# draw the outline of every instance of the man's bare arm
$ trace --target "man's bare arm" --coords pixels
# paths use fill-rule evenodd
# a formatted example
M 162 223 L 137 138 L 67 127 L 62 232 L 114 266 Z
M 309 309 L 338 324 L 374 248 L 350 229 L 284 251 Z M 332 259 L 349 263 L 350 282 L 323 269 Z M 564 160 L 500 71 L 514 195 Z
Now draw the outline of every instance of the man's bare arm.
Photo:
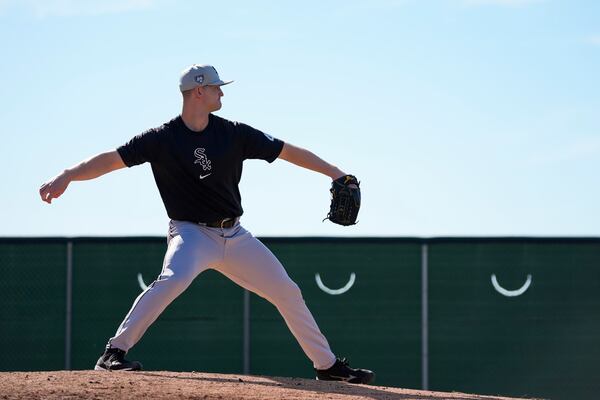
M 80 181 L 93 179 L 118 169 L 126 167 L 119 154 L 116 150 L 102 153 L 83 161 L 77 165 L 65 170 L 60 174 L 43 184 L 40 188 L 39 192 L 42 200 L 50 204 L 53 198 L 57 198 L 63 194 L 72 181 Z
M 328 176 L 332 179 L 336 179 L 347 174 L 345 173 L 335 166 L 328 163 L 313 153 L 305 149 L 292 145 L 288 143 L 284 143 L 283 149 L 278 157 L 301 167 L 321 173 Z

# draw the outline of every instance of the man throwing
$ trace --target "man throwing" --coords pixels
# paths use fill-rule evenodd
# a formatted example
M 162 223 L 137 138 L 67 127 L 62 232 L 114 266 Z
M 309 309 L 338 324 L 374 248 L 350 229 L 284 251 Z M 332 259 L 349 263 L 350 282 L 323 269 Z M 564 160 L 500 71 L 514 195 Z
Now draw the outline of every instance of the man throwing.
M 180 80 L 183 104 L 182 114 L 159 127 L 144 132 L 117 149 L 99 154 L 65 171 L 42 185 L 39 191 L 42 200 L 48 203 L 62 195 L 72 181 L 90 180 L 115 170 L 149 162 L 159 191 L 170 219 L 167 248 L 161 272 L 156 280 L 138 296 L 113 337 L 109 339 L 105 351 L 95 365 L 95 370 L 142 370 L 140 362 L 127 360 L 123 357 L 141 338 L 148 328 L 172 301 L 183 292 L 200 273 L 210 268 L 215 269 L 239 285 L 270 301 L 278 310 L 305 353 L 312 362 L 319 380 L 340 380 L 352 383 L 372 383 L 375 374 L 368 370 L 351 368 L 345 359 L 336 358 L 306 305 L 299 288 L 290 278 L 277 258 L 249 232 L 240 225 L 239 219 L 243 212 L 239 187 L 243 161 L 247 159 L 263 159 L 270 163 L 279 158 L 330 177 L 336 182 L 357 182 L 354 178 L 308 151 L 284 142 L 242 123 L 233 122 L 212 114 L 221 108 L 222 86 L 232 82 L 222 81 L 214 67 L 207 65 L 193 65 L 183 71 Z

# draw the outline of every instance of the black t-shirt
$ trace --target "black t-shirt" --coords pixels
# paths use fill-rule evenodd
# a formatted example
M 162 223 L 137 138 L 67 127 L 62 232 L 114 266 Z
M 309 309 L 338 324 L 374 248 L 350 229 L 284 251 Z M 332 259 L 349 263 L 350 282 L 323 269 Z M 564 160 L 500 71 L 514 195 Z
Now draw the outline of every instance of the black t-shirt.
M 150 161 L 155 180 L 166 209 L 168 216 L 172 219 L 196 222 L 214 222 L 222 219 L 241 216 L 243 212 L 238 185 L 241 177 L 243 161 L 247 159 L 261 159 L 272 162 L 278 157 L 283 147 L 283 142 L 245 124 L 232 121 L 210 114 L 208 126 L 202 132 L 195 132 L 187 128 L 180 116 L 159 127 L 144 132 L 117 149 L 124 163 L 129 167 Z

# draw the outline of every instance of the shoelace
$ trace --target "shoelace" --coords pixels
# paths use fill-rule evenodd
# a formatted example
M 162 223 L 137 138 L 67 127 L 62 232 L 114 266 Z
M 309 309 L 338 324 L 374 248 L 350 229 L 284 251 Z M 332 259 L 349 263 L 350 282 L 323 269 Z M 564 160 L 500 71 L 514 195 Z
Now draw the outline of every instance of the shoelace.
M 111 362 L 117 361 L 117 362 L 121 363 L 124 355 L 124 352 L 123 352 L 119 350 L 116 351 L 111 353 L 108 358 L 108 361 Z

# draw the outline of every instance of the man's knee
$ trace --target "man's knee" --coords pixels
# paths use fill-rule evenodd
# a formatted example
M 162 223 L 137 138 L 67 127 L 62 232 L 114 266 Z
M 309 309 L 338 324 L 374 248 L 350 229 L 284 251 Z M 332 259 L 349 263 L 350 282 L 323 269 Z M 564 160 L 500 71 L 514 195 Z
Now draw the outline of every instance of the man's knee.
M 274 303 L 289 302 L 303 301 L 302 294 L 300 289 L 296 283 L 291 280 L 286 281 L 277 285 L 277 289 L 271 298 Z
M 164 289 L 170 292 L 175 293 L 181 293 L 190 285 L 194 278 L 190 273 L 162 273 L 158 278 L 155 283 L 156 286 Z

